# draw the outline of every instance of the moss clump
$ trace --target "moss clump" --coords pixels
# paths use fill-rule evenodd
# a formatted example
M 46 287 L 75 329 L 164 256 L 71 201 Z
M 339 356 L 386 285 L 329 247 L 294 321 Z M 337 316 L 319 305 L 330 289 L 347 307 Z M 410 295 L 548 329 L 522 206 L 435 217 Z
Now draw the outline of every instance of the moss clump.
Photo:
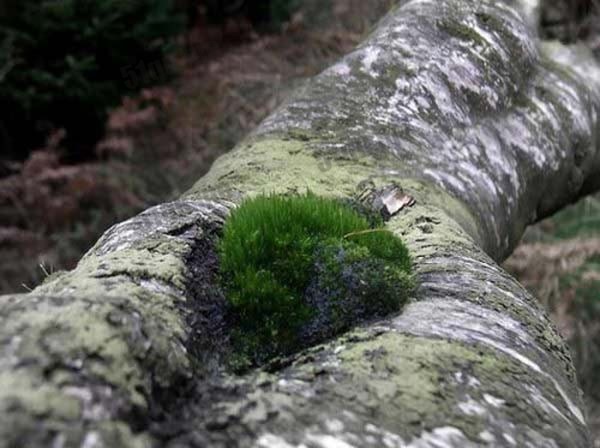
M 363 216 L 338 200 L 322 198 L 309 193 L 305 195 L 285 196 L 281 195 L 263 196 L 247 200 L 234 210 L 225 225 L 219 246 L 221 280 L 230 305 L 234 327 L 233 342 L 238 358 L 244 358 L 251 364 L 261 363 L 273 356 L 284 355 L 348 328 L 359 321 L 388 314 L 398 310 L 407 299 L 412 287 L 411 262 L 407 249 L 400 239 L 382 227 L 381 220 L 374 226 Z

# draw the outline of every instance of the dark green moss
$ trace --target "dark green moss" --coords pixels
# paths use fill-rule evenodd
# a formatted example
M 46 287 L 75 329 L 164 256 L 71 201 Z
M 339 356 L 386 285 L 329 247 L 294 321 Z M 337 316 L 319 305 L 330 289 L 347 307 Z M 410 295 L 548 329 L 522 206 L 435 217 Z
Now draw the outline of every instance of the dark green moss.
M 398 311 L 407 299 L 412 287 L 411 260 L 405 245 L 379 221 L 375 223 L 340 201 L 319 197 L 309 193 L 305 195 L 285 196 L 281 195 L 263 196 L 247 200 L 234 210 L 226 223 L 219 245 L 221 279 L 231 308 L 231 319 L 234 326 L 233 341 L 237 364 L 244 360 L 252 364 L 261 363 L 273 356 L 285 355 L 347 329 L 359 322 Z

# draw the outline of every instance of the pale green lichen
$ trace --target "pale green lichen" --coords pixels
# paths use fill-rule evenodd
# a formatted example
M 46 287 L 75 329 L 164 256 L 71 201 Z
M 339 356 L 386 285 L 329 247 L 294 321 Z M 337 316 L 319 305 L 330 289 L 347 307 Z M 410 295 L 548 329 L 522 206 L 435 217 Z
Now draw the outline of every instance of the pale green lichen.
M 336 356 L 341 362 L 340 371 L 342 376 L 332 385 L 332 395 L 348 396 L 354 394 L 360 404 L 376 409 L 379 425 L 387 430 L 400 435 L 408 441 L 412 438 L 418 437 L 424 428 L 433 428 L 439 422 L 459 429 L 473 442 L 484 443 L 480 437 L 481 431 L 489 427 L 479 417 L 459 411 L 459 403 L 473 399 L 490 416 L 503 411 L 487 404 L 484 395 L 501 397 L 504 409 L 510 408 L 514 421 L 524 425 L 530 424 L 540 417 L 534 409 L 517 406 L 522 399 L 521 392 L 513 387 L 515 381 L 530 381 L 530 372 L 526 367 L 514 359 L 481 346 L 467 346 L 462 343 L 418 337 L 389 332 L 375 337 L 368 334 L 349 335 L 348 339 L 358 338 L 363 340 L 350 344 Z M 538 378 L 536 387 L 546 389 L 549 394 L 553 393 L 553 383 L 543 378 Z
M 462 202 L 428 182 L 412 178 L 398 178 L 397 174 L 381 169 L 380 161 L 364 154 L 357 160 L 337 159 L 333 156 L 317 155 L 305 141 L 276 139 L 258 140 L 242 144 L 236 149 L 218 159 L 209 172 L 184 195 L 189 198 L 206 197 L 240 200 L 242 197 L 276 193 L 286 194 L 310 191 L 318 195 L 342 198 L 356 198 L 361 192 L 361 185 L 368 181 L 376 189 L 396 183 L 416 198 L 418 203 L 428 204 L 451 215 L 474 240 L 484 246 L 488 245 L 483 237 L 480 224 L 473 216 Z
M 376 170 L 377 164 L 375 160 L 366 156 L 361 160 L 332 160 L 314 157 L 309 143 L 303 140 L 284 139 L 280 137 L 246 142 L 217 160 L 207 175 L 201 179 L 183 196 L 187 198 L 210 197 L 233 199 L 261 194 L 285 193 L 301 193 L 308 190 L 317 195 L 347 197 L 352 195 L 357 184 Z
M 0 432 L 5 440 L 12 440 L 12 431 L 6 424 L 37 428 L 40 419 L 64 435 L 66 444 L 77 445 L 91 434 L 108 445 L 112 439 L 119 446 L 139 446 L 145 437 L 132 436 L 128 422 L 113 420 L 112 409 L 123 407 L 119 412 L 126 419 L 128 413 L 144 414 L 155 404 L 154 387 L 170 388 L 175 381 L 191 376 L 191 364 L 183 346 L 187 334 L 178 303 L 184 300 L 180 293 L 187 288 L 187 268 L 184 255 L 191 249 L 184 241 L 158 233 L 154 238 L 146 239 L 122 249 L 103 253 L 95 248 L 82 260 L 74 271 L 49 277 L 31 296 L 4 300 L 0 305 L 4 322 L 0 335 L 11 346 L 13 367 L 0 373 L 0 404 L 3 415 L 8 411 L 5 406 L 21 410 L 12 414 L 12 420 L 0 424 Z M 51 433 L 40 434 L 44 441 L 33 442 L 37 436 L 35 431 L 24 438 L 16 440 L 14 446 L 34 444 L 43 445 L 52 443 Z M 99 414 L 100 421 L 84 423 L 91 413 Z M 29 432 L 16 433 L 14 437 L 25 437 Z M 19 366 L 28 365 L 23 372 Z

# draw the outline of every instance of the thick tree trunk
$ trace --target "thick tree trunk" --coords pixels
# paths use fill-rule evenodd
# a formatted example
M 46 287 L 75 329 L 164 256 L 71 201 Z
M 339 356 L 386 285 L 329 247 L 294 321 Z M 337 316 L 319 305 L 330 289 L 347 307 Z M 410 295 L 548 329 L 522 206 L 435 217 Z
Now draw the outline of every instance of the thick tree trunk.
M 597 133 L 600 108 L 600 70 L 585 49 L 538 42 L 535 33 L 535 1 L 412 0 L 393 10 L 360 47 L 307 84 L 232 152 L 224 156 L 181 200 L 158 206 L 110 229 L 71 272 L 55 275 L 30 294 L 1 297 L 0 306 L 0 446 L 152 446 L 359 447 L 588 446 L 588 434 L 579 390 L 566 345 L 534 298 L 496 264 L 511 252 L 527 225 L 600 186 L 600 146 Z M 228 374 L 221 366 L 227 337 L 216 273 L 214 240 L 231 207 L 245 196 L 268 192 L 306 191 L 343 198 L 376 196 L 389 185 L 398 185 L 417 202 L 394 215 L 386 225 L 407 243 L 413 255 L 419 286 L 414 298 L 400 314 L 361 327 L 290 358 L 275 360 L 264 368 L 241 375 Z

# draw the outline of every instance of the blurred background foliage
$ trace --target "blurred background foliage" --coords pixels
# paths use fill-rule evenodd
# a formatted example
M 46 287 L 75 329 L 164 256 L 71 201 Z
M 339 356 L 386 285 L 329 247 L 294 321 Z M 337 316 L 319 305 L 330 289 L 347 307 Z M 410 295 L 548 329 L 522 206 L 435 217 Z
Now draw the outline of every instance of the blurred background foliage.
M 285 22 L 290 18 L 292 12 L 297 10 L 303 0 L 273 0 L 259 1 L 237 0 L 207 0 L 205 4 L 206 13 L 209 23 L 224 23 L 229 16 L 236 15 L 241 15 L 245 17 L 255 26 L 260 29 L 265 30 L 275 31 Z
M 0 117 L 0 126 L 9 157 L 24 159 L 34 147 L 42 146 L 50 130 L 62 128 L 66 131 L 64 143 L 69 159 L 87 159 L 93 154 L 93 145 L 102 135 L 109 108 L 116 106 L 123 95 L 139 89 L 142 85 L 123 82 L 123 72 L 132 62 L 132 55 L 140 61 L 161 61 L 172 47 L 173 38 L 183 30 L 183 15 L 177 14 L 170 0 L 45 0 L 1 0 L 0 37 L 4 70 L 0 85 L 1 110 L 11 112 Z M 149 77 L 147 84 L 165 80 L 158 77 Z
M 214 158 L 235 144 L 281 102 L 285 94 L 353 48 L 397 0 L 0 0 L 0 293 L 23 292 L 35 286 L 55 270 L 71 268 L 107 227 L 149 206 L 175 198 L 208 169 Z M 600 365 L 600 197 L 589 197 L 528 230 L 520 247 L 504 265 L 547 306 L 571 347 L 582 386 L 587 395 L 592 427 L 600 448 L 600 382 L 596 381 Z M 541 33 L 544 38 L 586 43 L 600 57 L 600 0 L 548 0 L 543 2 Z
M 171 79 L 170 66 L 163 61 L 175 48 L 175 38 L 183 33 L 187 26 L 195 26 L 201 7 L 209 24 L 223 24 L 230 16 L 244 16 L 259 30 L 275 32 L 290 16 L 300 0 L 235 1 L 219 0 L 194 1 L 170 0 L 0 0 L 0 110 L 11 112 L 0 116 L 0 139 L 5 157 L 25 159 L 33 149 L 42 146 L 52 129 L 62 129 L 66 131 L 63 143 L 66 158 L 74 162 L 94 157 L 94 145 L 102 136 L 109 109 L 117 106 L 123 96 Z
M 589 421 L 595 438 L 594 447 L 600 446 L 600 383 L 597 376 L 600 371 L 600 195 L 585 198 L 548 219 L 528 229 L 521 244 L 505 263 L 505 267 L 520 280 L 551 313 L 554 321 L 569 344 L 578 375 L 589 409 Z

